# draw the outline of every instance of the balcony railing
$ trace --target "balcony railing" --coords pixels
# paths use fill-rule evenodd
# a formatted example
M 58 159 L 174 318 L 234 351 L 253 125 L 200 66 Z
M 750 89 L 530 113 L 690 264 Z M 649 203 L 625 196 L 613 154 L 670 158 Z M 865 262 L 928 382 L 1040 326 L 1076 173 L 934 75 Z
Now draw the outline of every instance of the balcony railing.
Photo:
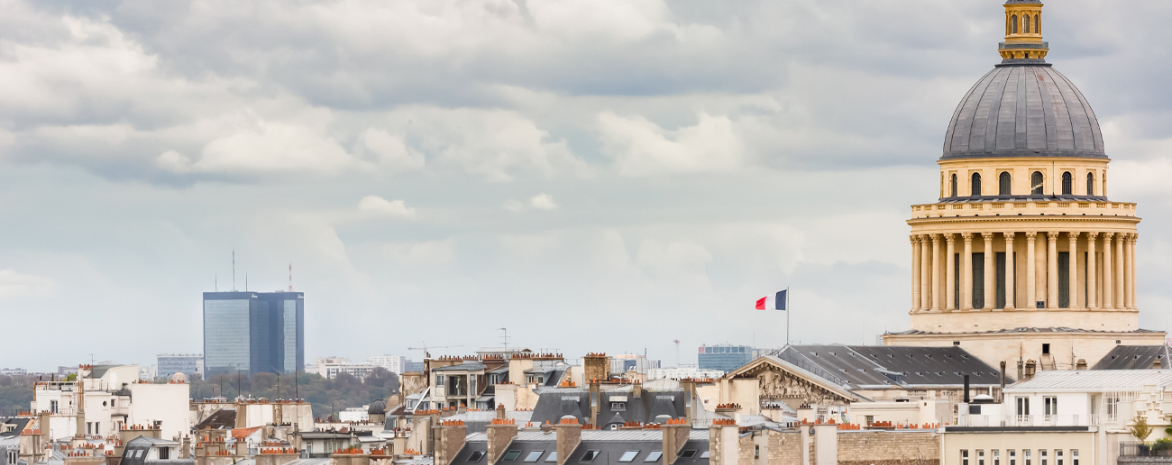
M 1031 427 L 1054 426 L 1099 426 L 1099 415 L 1017 415 L 999 416 L 981 415 L 964 415 L 957 421 L 957 426 L 976 427 Z
M 1134 217 L 1136 213 L 1136 204 L 1119 202 L 1090 202 L 1047 200 L 992 200 L 988 201 L 924 204 L 912 206 L 912 219 L 923 218 L 981 216 L 981 217 L 1031 215 L 1077 216 Z

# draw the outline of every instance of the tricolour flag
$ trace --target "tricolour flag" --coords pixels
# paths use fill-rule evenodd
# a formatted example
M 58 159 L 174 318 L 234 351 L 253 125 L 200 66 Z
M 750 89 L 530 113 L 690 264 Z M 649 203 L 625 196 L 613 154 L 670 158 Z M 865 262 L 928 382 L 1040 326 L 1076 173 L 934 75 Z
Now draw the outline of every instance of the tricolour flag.
M 773 309 L 778 310 L 786 310 L 786 305 L 787 301 L 786 299 L 788 290 L 782 290 L 773 295 L 760 298 L 756 302 L 756 309 L 759 310 Z

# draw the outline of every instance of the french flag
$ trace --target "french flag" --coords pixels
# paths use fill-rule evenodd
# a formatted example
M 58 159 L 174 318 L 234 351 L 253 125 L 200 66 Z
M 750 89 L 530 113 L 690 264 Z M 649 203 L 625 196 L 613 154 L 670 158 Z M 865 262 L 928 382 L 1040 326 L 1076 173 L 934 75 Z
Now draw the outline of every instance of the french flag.
M 786 290 L 779 291 L 774 295 L 763 297 L 756 301 L 756 309 L 761 310 L 772 309 L 786 311 L 787 297 L 788 289 Z

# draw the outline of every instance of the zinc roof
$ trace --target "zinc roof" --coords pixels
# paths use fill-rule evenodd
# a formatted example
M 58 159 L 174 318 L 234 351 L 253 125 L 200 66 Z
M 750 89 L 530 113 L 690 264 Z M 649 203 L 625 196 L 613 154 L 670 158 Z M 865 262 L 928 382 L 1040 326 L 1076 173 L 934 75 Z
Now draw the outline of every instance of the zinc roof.
M 1030 380 L 1020 382 L 1006 388 L 1006 392 L 1043 391 L 1065 391 L 1076 392 L 1085 391 L 1096 392 L 1119 391 L 1135 391 L 1146 385 L 1154 385 L 1162 389 L 1172 385 L 1172 370 L 1139 369 L 1141 370 L 1072 370 L 1040 371 Z

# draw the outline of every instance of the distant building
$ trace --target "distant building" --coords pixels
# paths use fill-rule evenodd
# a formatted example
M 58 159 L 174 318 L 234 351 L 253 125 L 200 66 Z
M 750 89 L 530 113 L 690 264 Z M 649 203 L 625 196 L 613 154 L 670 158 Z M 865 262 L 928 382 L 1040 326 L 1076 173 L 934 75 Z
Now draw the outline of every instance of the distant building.
M 334 379 L 341 373 L 347 373 L 361 380 L 368 376 L 372 371 L 380 366 L 369 363 L 351 363 L 349 359 L 338 357 L 318 358 L 314 371 L 324 378 L 329 379 Z
M 171 377 L 174 373 L 183 373 L 189 377 L 197 374 L 201 376 L 204 374 L 204 359 L 202 354 L 159 354 L 157 357 L 157 376 L 167 378 Z
M 657 360 L 649 360 L 646 356 L 638 354 L 621 354 L 612 356 L 610 362 L 610 371 L 613 373 L 626 373 L 633 370 L 638 373 L 645 374 L 652 368 L 658 368 L 661 363 Z
M 713 346 L 703 346 L 699 347 L 698 363 L 700 370 L 719 370 L 727 372 L 735 369 L 753 360 L 753 350 L 751 346 L 737 345 L 717 345 Z
M 695 366 L 682 366 L 678 367 L 654 368 L 647 371 L 647 380 L 652 380 L 667 379 L 671 380 L 690 379 L 701 379 L 718 378 L 726 372 L 719 370 L 702 370 Z
M 27 375 L 27 370 L 20 368 L 4 368 L 0 370 L 0 375 L 16 376 L 21 375 Z
M 405 372 L 422 372 L 424 369 L 424 362 L 418 362 L 407 360 L 406 363 L 406 368 Z
M 204 296 L 204 358 L 207 375 L 235 373 L 239 371 L 254 374 L 262 372 L 277 373 L 291 373 L 304 364 L 304 294 L 299 292 L 205 292 Z
M 396 374 L 400 374 L 406 371 L 406 367 L 407 361 L 406 357 L 389 355 L 384 355 L 370 358 L 370 364 L 378 366 Z

